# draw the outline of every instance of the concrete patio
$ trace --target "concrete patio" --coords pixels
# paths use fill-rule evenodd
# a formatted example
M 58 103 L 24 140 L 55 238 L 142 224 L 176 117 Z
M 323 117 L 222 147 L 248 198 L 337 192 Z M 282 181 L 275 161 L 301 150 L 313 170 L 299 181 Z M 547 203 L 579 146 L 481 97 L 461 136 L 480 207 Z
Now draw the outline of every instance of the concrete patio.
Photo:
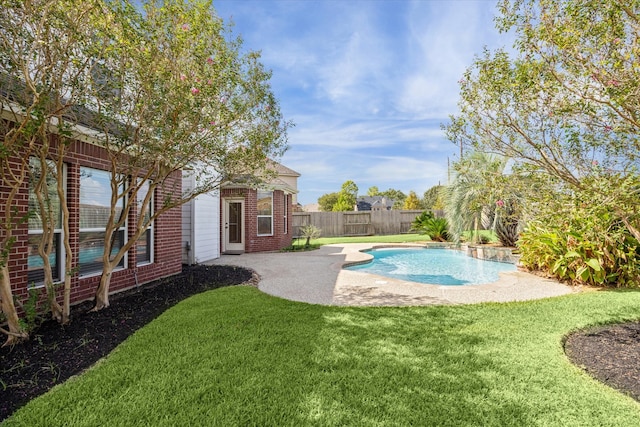
M 552 297 L 573 293 L 576 289 L 558 282 L 520 271 L 501 273 L 500 278 L 497 282 L 479 285 L 453 286 L 431 285 L 394 279 L 357 271 L 343 270 L 343 265 L 365 261 L 373 256 L 360 251 L 378 246 L 413 246 L 417 245 L 345 244 L 325 245 L 316 250 L 303 252 L 252 253 L 239 255 L 223 255 L 207 264 L 234 265 L 252 269 L 260 276 L 259 289 L 268 294 L 295 301 L 326 305 L 363 306 L 398 306 L 520 301 Z

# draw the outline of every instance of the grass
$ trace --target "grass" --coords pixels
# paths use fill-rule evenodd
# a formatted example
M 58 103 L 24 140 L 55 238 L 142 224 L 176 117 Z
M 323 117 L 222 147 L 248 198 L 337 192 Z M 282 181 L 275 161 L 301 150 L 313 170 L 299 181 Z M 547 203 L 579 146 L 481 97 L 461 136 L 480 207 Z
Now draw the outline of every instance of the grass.
M 323 245 L 343 243 L 397 243 L 420 242 L 430 241 L 429 237 L 425 235 L 415 234 L 400 234 L 396 235 L 376 236 L 333 237 L 323 237 L 311 240 L 308 247 L 305 246 L 307 240 L 303 239 L 299 239 L 293 242 L 291 246 L 283 249 L 284 252 L 288 252 L 304 250 L 311 250 L 316 249 Z
M 348 243 L 410 243 L 414 242 L 419 243 L 431 241 L 428 236 L 420 234 L 398 234 L 396 235 L 357 236 L 351 237 L 322 237 L 317 239 L 311 240 L 309 247 L 305 249 L 305 239 L 300 239 L 292 243 L 292 245 L 283 251 L 291 251 L 316 249 L 322 245 Z M 490 230 L 480 230 L 479 234 L 485 238 L 488 242 L 497 242 L 498 240 L 494 232 Z M 468 231 L 463 235 L 466 240 L 470 239 L 472 232 Z
M 311 426 L 373 425 L 382 426 L 429 425 L 471 426 L 522 425 L 533 426 L 640 425 L 640 404 L 590 378 L 566 359 L 561 342 L 568 332 L 591 325 L 639 318 L 640 292 L 597 292 L 522 303 L 392 308 L 329 307 L 292 302 L 269 296 L 252 287 L 231 287 L 203 293 L 179 304 L 139 331 L 89 371 L 29 403 L 7 421 L 7 425 L 128 426 L 132 425 Z
M 421 242 L 431 241 L 427 235 L 413 234 L 398 234 L 396 235 L 365 236 L 343 237 L 322 237 L 311 241 L 314 244 L 322 245 L 344 243 L 398 243 Z
M 491 243 L 500 242 L 495 232 L 491 230 L 478 230 L 477 232 L 481 239 Z M 476 231 L 467 231 L 463 233 L 462 238 L 467 241 L 471 241 L 475 232 Z

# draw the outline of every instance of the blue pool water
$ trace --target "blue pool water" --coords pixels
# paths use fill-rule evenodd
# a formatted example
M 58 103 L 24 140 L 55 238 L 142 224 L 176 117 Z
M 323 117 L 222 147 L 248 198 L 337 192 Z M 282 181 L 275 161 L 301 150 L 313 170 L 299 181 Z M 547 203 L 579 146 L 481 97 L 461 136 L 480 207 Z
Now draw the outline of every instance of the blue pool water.
M 345 267 L 350 270 L 361 271 L 397 279 L 429 284 L 446 285 L 467 285 L 491 283 L 497 281 L 499 277 L 499 272 L 515 271 L 516 267 L 512 264 L 481 260 L 468 256 L 460 251 L 443 249 L 384 248 L 372 250 L 368 252 L 375 257 L 369 263 Z

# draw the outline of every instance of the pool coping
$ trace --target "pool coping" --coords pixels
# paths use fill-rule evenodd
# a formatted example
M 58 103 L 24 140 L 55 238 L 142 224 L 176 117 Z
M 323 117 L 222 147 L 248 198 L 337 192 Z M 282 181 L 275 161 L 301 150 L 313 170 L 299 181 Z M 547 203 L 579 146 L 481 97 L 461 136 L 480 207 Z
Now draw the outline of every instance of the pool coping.
M 343 269 L 344 264 L 363 263 L 373 256 L 361 251 L 378 247 L 425 247 L 414 243 L 400 244 L 362 243 L 325 245 L 315 251 L 299 252 L 285 252 L 251 253 L 239 255 L 225 255 L 207 264 L 236 265 L 252 269 L 261 277 L 257 287 L 265 293 L 291 300 L 325 305 L 364 306 L 405 306 L 467 304 L 471 303 L 521 301 L 552 297 L 579 292 L 577 288 L 521 271 L 501 273 L 499 281 L 488 284 L 459 286 L 433 285 L 394 279 L 368 273 Z

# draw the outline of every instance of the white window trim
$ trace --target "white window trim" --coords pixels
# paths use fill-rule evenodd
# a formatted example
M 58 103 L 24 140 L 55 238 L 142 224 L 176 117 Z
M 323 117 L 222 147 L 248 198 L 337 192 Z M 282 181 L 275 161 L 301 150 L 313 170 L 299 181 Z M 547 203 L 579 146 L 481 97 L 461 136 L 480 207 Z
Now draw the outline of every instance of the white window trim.
M 274 192 L 266 190 L 258 190 L 256 194 L 256 202 L 258 197 L 259 193 L 271 193 L 271 215 L 263 215 L 257 214 L 256 219 L 257 217 L 256 224 L 256 235 L 259 237 L 268 237 L 274 235 L 274 211 L 273 207 L 274 203 Z M 270 218 L 270 228 L 271 232 L 266 234 L 259 234 L 259 218 Z
M 288 234 L 288 194 L 285 192 L 283 192 L 283 198 L 284 204 L 283 208 L 284 216 L 283 214 L 284 222 L 284 230 L 283 234 L 286 235 Z
M 57 260 L 59 278 L 52 284 L 59 284 L 64 283 L 65 273 L 66 275 L 65 264 L 66 253 L 64 243 L 64 230 L 62 227 L 62 208 L 59 213 L 60 215 L 61 228 L 54 228 L 54 240 L 55 238 L 55 234 L 59 234 L 59 260 Z M 65 196 L 65 200 L 67 200 L 67 168 L 66 164 L 63 164 L 63 191 Z M 31 283 L 27 283 L 28 289 L 37 289 L 44 288 L 45 285 L 44 282 Z M 28 229 L 28 235 L 37 235 L 35 234 L 43 235 L 43 229 L 35 230 Z
M 78 255 L 78 265 L 77 263 L 78 279 L 84 279 L 102 275 L 103 270 L 81 274 L 80 271 L 80 267 L 79 252 Z M 116 232 L 123 231 L 124 234 L 123 245 L 127 243 L 128 239 L 128 217 L 127 217 L 122 227 L 116 230 Z M 78 239 L 81 232 L 105 232 L 106 236 L 106 227 L 102 228 L 80 228 L 78 225 Z M 116 266 L 113 271 L 122 271 L 128 269 L 128 257 L 126 253 L 123 257 L 123 266 Z M 80 169 L 90 169 L 111 174 L 111 171 L 89 167 L 81 166 Z M 78 181 L 79 193 L 81 192 L 80 180 Z M 126 203 L 126 199 L 122 199 L 123 208 Z M 80 206 L 78 206 L 78 214 L 80 210 Z
M 155 259 L 155 220 L 152 220 L 146 230 L 150 233 L 150 249 L 149 251 L 150 257 L 149 261 L 138 262 L 136 258 L 136 266 L 145 266 L 153 264 Z M 149 214 L 152 215 L 155 209 L 155 194 L 152 194 L 150 201 Z M 152 189 L 153 193 L 155 193 L 155 189 Z M 137 217 L 138 222 L 139 221 L 140 217 Z

